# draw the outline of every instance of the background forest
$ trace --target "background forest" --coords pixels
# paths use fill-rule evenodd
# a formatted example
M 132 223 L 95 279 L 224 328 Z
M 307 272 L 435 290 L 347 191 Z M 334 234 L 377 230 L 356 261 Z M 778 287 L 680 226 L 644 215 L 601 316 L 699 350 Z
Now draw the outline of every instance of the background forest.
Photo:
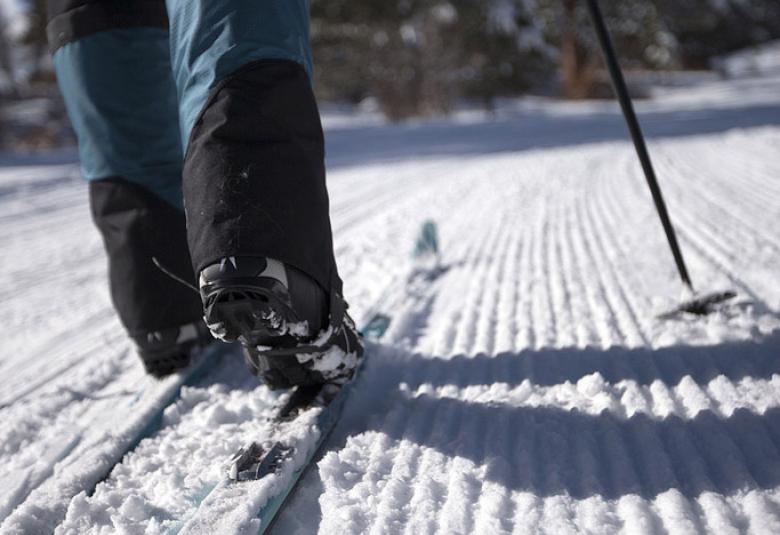
M 468 99 L 491 109 L 496 98 L 531 93 L 575 99 L 609 96 L 610 92 L 584 2 L 575 0 L 311 0 L 313 41 L 316 66 L 315 86 L 321 100 L 358 104 L 368 102 L 393 122 L 411 117 L 447 114 L 456 103 Z M 713 67 L 715 58 L 732 51 L 780 38 L 780 3 L 776 0 L 627 0 L 601 3 L 624 67 L 634 74 L 654 71 L 706 70 Z M 45 0 L 0 0 L 0 106 L 6 110 L 6 127 L 14 120 L 13 106 L 31 98 L 47 98 L 47 120 L 32 126 L 32 131 L 15 138 L 22 149 L 59 143 L 65 116 L 58 98 L 45 38 Z M 8 128 L 0 128 L 0 137 L 8 148 Z M 641 97 L 641 89 L 635 86 L 633 91 Z

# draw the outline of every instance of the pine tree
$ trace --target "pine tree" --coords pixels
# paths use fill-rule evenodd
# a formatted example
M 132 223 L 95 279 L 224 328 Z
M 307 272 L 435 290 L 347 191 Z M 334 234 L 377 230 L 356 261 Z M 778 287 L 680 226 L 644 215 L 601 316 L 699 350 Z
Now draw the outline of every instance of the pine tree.
M 2 10 L 2 6 L 0 6 L 0 94 L 5 93 L 9 93 L 13 94 L 15 90 L 14 78 L 15 76 L 11 54 L 11 46 L 8 38 L 6 21 L 7 19 L 6 15 Z
M 27 0 L 28 8 L 27 12 L 28 22 L 28 30 L 22 37 L 22 43 L 28 46 L 31 66 L 29 78 L 31 82 L 54 83 L 54 74 L 50 68 L 49 54 L 46 29 L 47 23 L 47 0 Z
M 516 95 L 530 89 L 543 87 L 553 72 L 557 54 L 556 50 L 547 43 L 539 21 L 529 7 L 529 2 L 522 0 L 485 0 L 473 2 L 462 2 L 461 12 L 468 23 L 459 28 L 462 47 L 460 62 L 460 77 L 465 95 L 479 98 L 490 108 L 495 97 L 505 95 Z
M 322 97 L 358 99 L 368 95 L 376 96 L 385 115 L 394 120 L 416 115 L 431 115 L 448 113 L 455 99 L 464 96 L 478 97 L 489 105 L 495 96 L 517 93 L 546 80 L 552 67 L 554 55 L 523 0 L 398 0 L 351 2 L 347 0 L 316 0 L 312 3 L 313 39 L 317 66 L 317 86 Z
M 545 29 L 547 39 L 560 49 L 560 61 L 562 93 L 569 98 L 584 98 L 600 94 L 606 86 L 598 44 L 584 1 L 578 0 L 536 0 L 535 12 L 542 21 L 541 26 Z M 664 19 L 660 14 L 653 1 L 641 0 L 625 0 L 620 2 L 601 2 L 600 6 L 621 61 L 626 67 L 666 68 L 675 67 L 677 41 L 667 27 Z
M 681 2 L 674 0 L 656 0 L 666 25 L 679 42 L 679 54 L 682 65 L 687 68 L 708 68 L 712 57 L 742 48 L 780 38 L 780 3 L 776 0 L 688 0 Z

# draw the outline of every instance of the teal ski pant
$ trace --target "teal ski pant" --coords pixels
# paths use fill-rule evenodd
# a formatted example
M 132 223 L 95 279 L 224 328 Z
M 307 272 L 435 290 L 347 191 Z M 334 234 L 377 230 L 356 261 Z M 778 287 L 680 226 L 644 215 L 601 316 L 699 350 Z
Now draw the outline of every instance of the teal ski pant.
M 312 64 L 309 36 L 308 0 L 132 0 L 49 0 L 49 39 L 58 80 L 78 141 L 83 176 L 89 180 L 120 176 L 153 192 L 175 206 L 182 206 L 181 178 L 183 158 L 194 122 L 206 103 L 210 91 L 224 78 L 250 62 L 262 59 L 286 59 L 302 65 L 311 77 Z

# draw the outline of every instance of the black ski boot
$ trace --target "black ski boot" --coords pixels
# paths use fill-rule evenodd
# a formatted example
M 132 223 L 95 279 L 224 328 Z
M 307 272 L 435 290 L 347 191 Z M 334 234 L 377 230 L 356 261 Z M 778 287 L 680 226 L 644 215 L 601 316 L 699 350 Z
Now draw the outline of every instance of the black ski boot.
M 157 378 L 162 378 L 187 367 L 194 352 L 214 341 L 208 329 L 202 321 L 190 324 L 131 336 L 147 373 Z
M 261 377 L 268 386 L 274 389 L 345 381 L 351 377 L 363 353 L 362 341 L 351 319 L 346 313 L 346 305 L 341 297 L 333 291 L 330 299 L 317 282 L 299 270 L 276 260 L 259 257 L 228 257 L 203 269 L 200 274 L 199 285 L 207 324 L 214 336 L 228 342 L 239 340 L 244 347 L 247 363 L 255 375 Z

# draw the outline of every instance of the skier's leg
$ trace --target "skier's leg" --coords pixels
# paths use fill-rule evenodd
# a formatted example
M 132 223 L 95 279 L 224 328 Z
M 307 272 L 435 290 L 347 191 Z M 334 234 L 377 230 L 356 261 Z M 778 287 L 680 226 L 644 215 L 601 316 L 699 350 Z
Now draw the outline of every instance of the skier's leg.
M 200 281 L 207 321 L 217 335 L 227 339 L 239 339 L 255 353 L 250 364 L 274 386 L 328 380 L 332 376 L 285 369 L 278 373 L 267 369 L 289 364 L 289 358 L 274 359 L 253 350 L 259 345 L 277 348 L 309 343 L 330 325 L 335 335 L 312 353 L 323 353 L 337 345 L 343 349 L 342 369 L 333 375 L 347 376 L 361 352 L 359 340 L 344 312 L 340 281 L 334 259 L 324 165 L 323 133 L 311 85 L 308 0 L 168 0 L 174 74 L 179 91 L 182 137 L 185 147 L 184 190 L 189 242 L 195 271 L 201 274 Z
M 108 256 L 112 300 L 127 331 L 134 340 L 149 372 L 161 376 L 188 363 L 190 345 L 205 342 L 199 299 L 194 293 L 165 275 L 151 261 L 155 257 L 169 269 L 194 281 L 186 240 L 185 220 L 182 208 L 181 179 L 182 154 L 179 134 L 176 90 L 171 71 L 166 9 L 163 0 L 104 1 L 84 0 L 49 0 L 49 38 L 58 80 L 78 140 L 83 175 L 88 179 L 92 216 L 103 237 Z

